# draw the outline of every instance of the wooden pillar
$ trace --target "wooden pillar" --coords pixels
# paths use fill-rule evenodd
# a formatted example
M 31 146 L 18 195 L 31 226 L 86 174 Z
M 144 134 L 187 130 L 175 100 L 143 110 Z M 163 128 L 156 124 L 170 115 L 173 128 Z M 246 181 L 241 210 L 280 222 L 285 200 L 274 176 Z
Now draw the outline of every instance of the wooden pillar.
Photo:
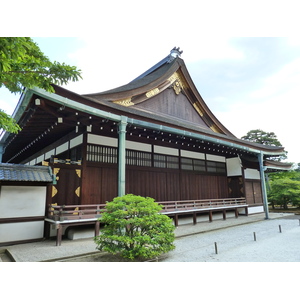
M 178 227 L 178 216 L 176 213 L 174 216 L 174 223 L 175 227 Z
M 100 228 L 100 222 L 97 220 L 95 223 L 95 237 L 99 236 Z
M 197 223 L 197 215 L 195 211 L 193 214 L 193 224 L 196 225 Z
M 226 220 L 226 210 L 223 210 L 222 212 L 223 216 L 223 220 Z
M 62 236 L 62 229 L 63 229 L 61 224 L 58 224 L 57 227 L 57 235 L 56 242 L 56 246 L 61 246 Z
M 212 211 L 209 211 L 209 222 L 212 222 L 213 221 L 212 216 Z
M 235 217 L 238 218 L 239 212 L 238 213 L 238 208 L 235 208 Z

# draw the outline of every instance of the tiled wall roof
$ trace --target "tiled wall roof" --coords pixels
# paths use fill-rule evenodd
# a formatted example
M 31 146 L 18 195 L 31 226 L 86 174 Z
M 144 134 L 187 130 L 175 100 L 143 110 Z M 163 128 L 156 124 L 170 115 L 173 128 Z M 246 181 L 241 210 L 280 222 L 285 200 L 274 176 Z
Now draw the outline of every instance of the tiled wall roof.
M 35 182 L 52 182 L 52 177 L 51 170 L 46 166 L 32 166 L 16 164 L 12 164 L 0 163 L 0 181 L 12 181 Z

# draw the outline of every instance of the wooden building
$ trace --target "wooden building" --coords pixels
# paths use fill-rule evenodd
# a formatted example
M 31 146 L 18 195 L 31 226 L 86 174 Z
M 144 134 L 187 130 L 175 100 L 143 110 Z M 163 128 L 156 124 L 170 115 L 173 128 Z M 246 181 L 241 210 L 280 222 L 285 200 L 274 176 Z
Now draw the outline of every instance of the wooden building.
M 5 133 L 1 140 L 3 162 L 16 164 L 39 165 L 49 165 L 58 182 L 48 190 L 47 204 L 72 205 L 103 204 L 117 196 L 129 193 L 152 197 L 158 201 L 165 201 L 246 197 L 249 213 L 263 212 L 264 198 L 264 171 L 275 166 L 267 159 L 278 156 L 284 152 L 283 147 L 271 147 L 241 140 L 234 136 L 212 113 L 202 98 L 191 78 L 184 62 L 181 58 L 179 48 L 174 48 L 168 56 L 134 80 L 120 87 L 104 92 L 84 95 L 80 95 L 58 86 L 54 85 L 55 93 L 49 93 L 37 88 L 26 90 L 22 95 L 13 115 L 22 129 L 17 135 Z M 276 168 L 286 168 L 277 164 Z

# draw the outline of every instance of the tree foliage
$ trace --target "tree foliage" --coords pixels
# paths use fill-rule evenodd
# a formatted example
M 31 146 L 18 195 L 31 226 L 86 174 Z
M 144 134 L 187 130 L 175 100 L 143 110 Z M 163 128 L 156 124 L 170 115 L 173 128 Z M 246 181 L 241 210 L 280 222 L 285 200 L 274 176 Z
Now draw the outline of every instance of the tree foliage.
M 254 130 L 250 130 L 246 135 L 241 137 L 241 139 L 248 141 L 253 142 L 264 145 L 282 147 L 282 145 L 274 132 L 266 132 L 260 129 L 256 129 Z M 283 160 L 287 158 L 287 151 L 285 151 L 285 154 L 275 158 L 269 158 L 274 160 L 279 161 Z
M 4 86 L 14 93 L 22 91 L 24 87 L 30 88 L 35 87 L 39 87 L 45 89 L 46 91 L 53 92 L 54 90 L 51 84 L 56 84 L 60 85 L 68 83 L 70 81 L 77 81 L 81 78 L 80 71 L 76 69 L 76 67 L 57 62 L 51 62 L 47 56 L 45 56 L 36 43 L 30 37 L 2 37 L 0 40 L 0 87 Z
M 269 192 L 268 193 L 268 198 L 270 201 L 274 209 L 275 204 L 276 205 L 280 205 L 283 209 L 287 209 L 289 204 L 293 206 L 300 207 L 300 181 L 291 179 L 292 178 L 279 178 L 271 181 L 270 185 L 271 187 Z
M 174 233 L 175 228 L 170 218 L 160 213 L 162 206 L 157 203 L 151 198 L 138 196 L 131 194 L 120 197 L 116 197 L 112 201 L 107 203 L 104 211 L 100 220 L 105 225 L 99 236 L 95 237 L 95 242 L 97 245 L 97 249 L 115 254 L 119 254 L 124 258 L 133 260 L 137 258 L 146 259 L 154 258 L 175 248 L 173 243 L 175 238 Z
M 0 108 L 0 129 L 2 129 L 8 132 L 15 133 L 17 133 L 20 129 L 19 125 L 16 122 L 12 117 L 7 114 L 2 110 Z
M 0 37 L 0 87 L 6 87 L 10 92 L 15 93 L 22 92 L 24 87 L 29 88 L 38 87 L 50 92 L 55 92 L 51 84 L 56 84 L 60 85 L 68 83 L 70 81 L 75 81 L 79 80 L 81 71 L 76 69 L 76 67 L 57 62 L 51 62 L 47 56 L 46 57 L 35 42 L 29 37 Z M 14 119 L 2 110 L 0 110 L 0 128 L 9 132 L 16 133 L 20 130 Z

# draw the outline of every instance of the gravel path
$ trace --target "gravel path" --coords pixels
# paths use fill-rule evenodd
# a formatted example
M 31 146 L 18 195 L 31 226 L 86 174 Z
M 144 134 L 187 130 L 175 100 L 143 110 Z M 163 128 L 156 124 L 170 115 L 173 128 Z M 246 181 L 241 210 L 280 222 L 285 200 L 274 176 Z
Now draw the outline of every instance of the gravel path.
M 160 259 L 161 262 L 300 262 L 300 236 L 299 215 L 292 218 L 286 218 L 267 220 L 250 224 L 219 230 L 212 232 L 197 234 L 191 236 L 179 238 L 175 240 L 176 249 Z M 215 241 L 217 245 L 218 254 L 215 253 Z M 254 231 L 256 236 L 256 241 L 254 241 Z M 279 224 L 282 228 L 280 234 Z

